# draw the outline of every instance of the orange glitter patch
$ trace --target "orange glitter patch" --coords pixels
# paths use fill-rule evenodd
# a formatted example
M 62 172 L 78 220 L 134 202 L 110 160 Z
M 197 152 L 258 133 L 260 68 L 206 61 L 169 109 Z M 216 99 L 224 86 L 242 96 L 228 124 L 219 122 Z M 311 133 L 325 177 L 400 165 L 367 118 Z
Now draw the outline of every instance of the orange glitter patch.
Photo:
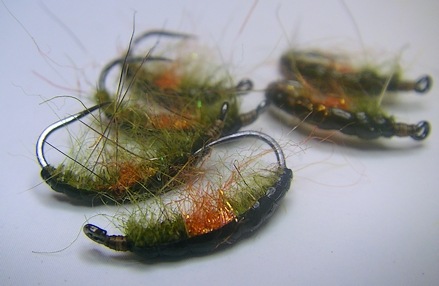
M 219 190 L 214 193 L 207 194 L 196 198 L 193 202 L 191 213 L 185 214 L 185 219 L 186 227 L 189 237 L 195 236 L 211 232 L 222 227 L 236 218 L 232 208 L 226 200 L 224 196 L 223 190 Z

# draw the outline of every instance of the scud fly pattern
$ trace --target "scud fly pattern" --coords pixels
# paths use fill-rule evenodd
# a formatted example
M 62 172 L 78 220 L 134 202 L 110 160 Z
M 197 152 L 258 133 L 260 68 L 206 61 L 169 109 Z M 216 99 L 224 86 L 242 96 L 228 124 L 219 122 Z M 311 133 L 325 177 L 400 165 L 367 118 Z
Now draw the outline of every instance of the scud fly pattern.
M 87 154 L 89 159 L 94 158 L 87 167 L 87 159 L 80 163 L 77 157 L 68 156 L 80 171 L 79 173 L 74 173 L 63 165 L 55 167 L 48 163 L 44 151 L 44 147 L 49 136 L 57 130 L 75 122 L 108 104 L 104 103 L 85 110 L 77 114 L 61 120 L 51 125 L 44 130 L 38 139 L 36 148 L 37 158 L 42 168 L 41 176 L 54 190 L 75 199 L 92 204 L 122 202 L 126 200 L 137 200 L 144 196 L 156 194 L 161 190 L 165 184 L 170 184 L 171 179 L 176 182 L 174 176 L 178 169 L 195 162 L 199 157 L 189 153 L 173 158 L 173 165 L 167 169 L 166 177 L 161 177 L 160 166 L 161 161 L 146 156 L 152 154 L 151 149 L 141 153 L 141 146 L 145 147 L 145 140 L 135 137 L 128 138 L 119 136 L 115 140 L 108 136 L 101 137 L 103 133 L 96 131 L 100 140 L 107 141 L 102 143 L 106 149 L 92 148 L 91 152 L 97 154 Z M 217 137 L 218 128 L 220 131 L 229 106 L 225 103 L 215 126 L 214 130 L 209 130 L 212 138 Z M 97 160 L 108 162 L 118 159 L 98 173 L 96 165 Z M 121 140 L 129 140 L 125 144 Z M 154 148 L 154 144 L 148 146 Z
M 349 57 L 343 55 L 327 53 L 316 50 L 293 50 L 288 51 L 281 56 L 280 63 L 281 72 L 284 78 L 294 80 L 304 80 L 315 88 L 326 93 L 337 92 L 341 89 L 348 94 L 356 94 L 360 93 L 371 96 L 380 96 L 383 92 L 410 91 L 414 91 L 418 93 L 424 93 L 428 92 L 432 84 L 432 78 L 427 75 L 422 76 L 416 81 L 404 79 L 401 67 L 397 66 L 393 68 L 391 72 L 381 72 L 378 67 L 370 65 L 357 66 L 353 64 Z
M 206 145 L 195 153 L 204 153 L 207 149 L 226 142 L 243 138 L 252 137 L 263 141 L 269 145 L 276 157 L 276 165 L 266 163 L 259 167 L 255 164 L 247 164 L 240 162 L 243 168 L 238 168 L 235 163 L 230 167 L 223 168 L 223 170 L 231 170 L 231 174 L 214 174 L 206 179 L 209 169 L 202 168 L 196 171 L 203 173 L 202 177 L 185 185 L 182 190 L 173 194 L 174 198 L 167 201 L 162 197 L 153 198 L 126 219 L 124 225 L 125 235 L 108 235 L 106 230 L 92 224 L 85 224 L 84 229 L 85 234 L 94 241 L 116 251 L 130 251 L 148 259 L 175 258 L 193 255 L 200 255 L 221 249 L 234 243 L 257 230 L 274 212 L 285 194 L 289 189 L 293 173 L 286 165 L 284 155 L 278 143 L 269 136 L 259 132 L 251 131 L 243 131 L 222 137 Z M 153 211 L 148 211 L 154 203 L 157 208 Z M 220 162 L 215 162 L 216 167 Z
M 263 103 L 254 111 L 244 114 L 239 114 L 239 106 L 237 96 L 244 94 L 252 89 L 253 83 L 248 79 L 241 80 L 235 87 L 229 74 L 225 73 L 224 69 L 215 64 L 205 64 L 208 60 L 199 53 L 189 50 L 191 52 L 179 54 L 177 59 L 171 59 L 163 56 L 155 57 L 150 51 L 146 57 L 133 56 L 130 50 L 124 58 L 117 59 L 106 66 L 100 76 L 98 92 L 96 95 L 98 103 L 110 101 L 120 105 L 121 98 L 112 99 L 105 87 L 105 83 L 108 72 L 115 66 L 123 64 L 124 73 L 121 79 L 130 88 L 130 100 L 126 101 L 123 94 L 124 106 L 129 107 L 133 104 L 149 109 L 160 110 L 166 116 L 173 116 L 168 120 L 163 120 L 163 114 L 158 118 L 154 118 L 154 114 L 148 114 L 143 117 L 136 112 L 124 110 L 122 118 L 128 118 L 124 120 L 125 127 L 138 126 L 136 123 L 150 124 L 150 130 L 154 130 L 171 127 L 175 124 L 187 129 L 194 128 L 191 124 L 190 119 L 200 125 L 206 125 L 213 120 L 224 102 L 229 102 L 229 109 L 222 135 L 229 134 L 254 121 L 263 108 Z M 134 45 L 138 45 L 144 40 L 152 36 L 180 38 L 185 40 L 195 38 L 188 35 L 171 32 L 164 32 L 155 31 L 145 33 L 133 41 Z M 114 119 L 114 115 L 110 111 L 109 115 Z
M 342 56 L 315 52 L 307 52 L 291 50 L 287 52 L 281 57 L 280 64 L 284 79 L 270 84 L 266 90 L 266 97 L 275 107 L 319 128 L 330 130 L 336 130 L 348 135 L 356 136 L 362 139 L 375 139 L 381 137 L 410 137 L 416 140 L 424 140 L 430 132 L 430 124 L 426 121 L 421 121 L 416 124 L 398 123 L 393 116 L 387 115 L 381 106 L 382 97 L 391 92 L 412 90 L 421 93 L 427 92 L 432 84 L 431 76 L 423 76 L 416 81 L 404 80 L 400 69 L 388 74 L 382 74 L 374 67 L 355 67 Z

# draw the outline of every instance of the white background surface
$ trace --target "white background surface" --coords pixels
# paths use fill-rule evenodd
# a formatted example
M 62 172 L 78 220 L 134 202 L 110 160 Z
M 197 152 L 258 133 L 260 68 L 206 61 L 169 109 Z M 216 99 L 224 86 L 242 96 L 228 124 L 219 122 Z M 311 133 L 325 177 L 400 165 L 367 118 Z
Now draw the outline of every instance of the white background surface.
M 251 77 L 259 90 L 278 77 L 276 60 L 287 47 L 332 47 L 361 50 L 361 37 L 368 52 L 395 57 L 402 51 L 403 64 L 411 78 L 427 73 L 437 81 L 439 77 L 438 1 L 396 1 L 346 1 L 350 14 L 340 1 L 159 1 L 111 1 L 4 1 L 13 16 L 0 4 L 1 51 L 0 56 L 0 112 L 2 127 L 0 177 L 0 285 L 114 285 L 118 284 L 145 285 L 319 285 L 437 285 L 439 281 L 439 215 L 438 162 L 439 90 L 437 83 L 426 96 L 401 95 L 401 104 L 392 110 L 401 121 L 415 122 L 428 119 L 434 128 L 428 139 L 421 143 L 408 139 L 381 140 L 362 144 L 336 144 L 307 139 L 307 133 L 291 132 L 292 127 L 278 122 L 268 112 L 249 128 L 265 131 L 285 145 L 289 167 L 296 171 L 293 185 L 277 214 L 260 232 L 230 249 L 216 254 L 169 263 L 144 264 L 135 257 L 111 252 L 92 242 L 82 234 L 81 227 L 86 219 L 96 214 L 110 212 L 105 207 L 91 208 L 74 205 L 56 195 L 39 177 L 39 167 L 34 155 L 34 144 L 39 134 L 45 127 L 59 118 L 82 109 L 74 100 L 58 100 L 58 109 L 51 109 L 42 101 L 58 95 L 72 95 L 83 99 L 93 92 L 99 71 L 108 61 L 121 54 L 127 46 L 132 30 L 134 11 L 136 32 L 160 28 L 197 34 L 200 41 L 214 47 L 237 78 Z M 258 100 L 245 101 L 244 108 L 251 109 Z M 65 250 L 54 253 L 33 253 L 57 251 L 68 246 Z M 359 35 L 351 16 L 359 26 Z

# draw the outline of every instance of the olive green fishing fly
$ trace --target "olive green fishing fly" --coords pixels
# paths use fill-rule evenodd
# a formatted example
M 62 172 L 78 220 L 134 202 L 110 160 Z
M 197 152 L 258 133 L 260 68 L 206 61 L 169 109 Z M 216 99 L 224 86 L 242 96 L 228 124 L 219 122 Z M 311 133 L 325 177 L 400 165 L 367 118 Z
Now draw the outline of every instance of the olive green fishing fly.
M 192 52 L 172 60 L 162 56 L 133 56 L 130 49 L 125 57 L 117 59 L 109 63 L 103 70 L 99 78 L 98 92 L 95 97 L 98 103 L 111 102 L 117 106 L 109 106 L 105 111 L 108 117 L 118 120 L 126 129 L 143 128 L 152 131 L 164 128 L 178 126 L 183 129 L 200 128 L 200 126 L 193 126 L 189 119 L 193 119 L 204 124 L 215 120 L 217 112 L 225 101 L 230 104 L 222 135 L 230 134 L 255 121 L 265 108 L 265 102 L 261 103 L 255 110 L 239 115 L 239 106 L 237 96 L 245 94 L 253 88 L 253 82 L 248 79 L 243 79 L 234 87 L 228 74 L 221 74 L 221 68 L 215 65 L 208 65 L 203 62 L 203 58 L 197 53 Z M 129 101 L 124 101 L 123 106 L 121 100 L 125 100 L 125 97 L 113 99 L 104 85 L 109 72 L 118 65 L 122 65 L 124 72 L 120 80 L 127 83 L 132 95 Z M 164 31 L 162 35 L 159 31 L 145 33 L 133 41 L 134 45 L 138 45 L 143 40 L 151 36 L 169 36 L 181 38 L 185 40 L 194 38 L 193 36 Z M 172 124 L 158 120 L 149 112 L 145 114 L 140 114 L 137 109 L 140 106 L 146 109 L 160 110 L 159 119 L 163 119 L 163 113 L 170 112 L 173 120 Z M 121 115 L 117 118 L 114 110 Z
M 392 74 L 384 75 L 369 67 L 355 68 L 342 60 L 341 56 L 328 55 L 315 52 L 298 52 L 293 50 L 287 52 L 281 57 L 280 64 L 282 73 L 285 79 L 270 84 L 266 90 L 266 99 L 280 110 L 298 118 L 321 129 L 336 130 L 347 135 L 357 136 L 362 139 L 375 139 L 381 137 L 410 137 L 415 140 L 424 140 L 430 132 L 430 124 L 426 121 L 421 121 L 416 124 L 410 124 L 398 122 L 393 117 L 386 114 L 381 106 L 382 97 L 389 92 L 413 90 L 420 93 L 428 92 L 432 84 L 431 76 L 424 76 L 416 81 L 403 80 L 399 70 Z
M 97 102 L 96 106 L 52 124 L 43 131 L 37 142 L 37 158 L 42 168 L 41 176 L 54 190 L 75 199 L 92 204 L 135 201 L 164 192 L 183 182 L 176 177 L 184 167 L 196 163 L 200 156 L 193 156 L 194 152 L 210 142 L 226 134 L 233 133 L 241 127 L 254 121 L 265 108 L 265 102 L 261 103 L 257 109 L 245 114 L 239 114 L 239 103 L 236 95 L 248 92 L 252 87 L 252 81 L 244 80 L 233 86 L 230 76 L 216 75 L 217 70 L 206 68 L 196 72 L 204 63 L 179 58 L 171 60 L 165 57 L 152 55 L 151 50 L 143 57 L 133 55 L 132 48 L 147 37 L 154 36 L 188 39 L 188 35 L 164 31 L 152 31 L 135 39 L 124 57 L 113 61 L 103 68 L 98 83 L 98 89 L 94 97 Z M 74 123 L 82 128 L 84 134 L 68 133 L 73 136 L 77 134 L 72 151 L 62 153 L 67 159 L 56 165 L 49 164 L 45 156 L 44 149 L 48 137 L 55 131 Z M 121 66 L 119 81 L 114 97 L 106 88 L 105 81 L 110 71 L 116 66 Z M 87 114 L 89 121 L 82 120 Z
M 216 145 L 243 138 L 251 137 L 261 140 L 269 145 L 276 157 L 276 164 L 264 162 L 263 167 L 247 166 L 243 162 L 239 169 L 234 162 L 236 170 L 229 176 L 217 175 L 221 182 L 213 183 L 218 181 L 209 177 L 208 184 L 200 183 L 202 179 L 186 184 L 180 194 L 180 199 L 173 199 L 169 202 L 162 197 L 153 198 L 151 202 L 147 202 L 130 216 L 123 221 L 124 235 L 108 235 L 106 230 L 92 224 L 86 224 L 83 228 L 84 232 L 90 239 L 111 249 L 119 251 L 129 251 L 148 259 L 172 259 L 195 255 L 203 255 L 230 246 L 242 238 L 255 232 L 276 210 L 281 200 L 289 189 L 293 174 L 291 170 L 286 166 L 284 155 L 278 143 L 271 137 L 262 133 L 254 131 L 242 131 L 214 140 L 199 150 L 194 154 L 203 153 Z M 208 171 L 201 167 L 198 172 L 205 175 Z M 156 211 L 152 210 L 152 203 L 156 202 Z M 224 166 L 228 172 L 234 169 Z M 215 163 L 217 170 L 219 161 Z
M 282 55 L 281 60 L 281 71 L 284 77 L 288 79 L 297 80 L 303 79 L 309 84 L 325 93 L 336 92 L 340 92 L 341 87 L 346 94 L 359 93 L 363 93 L 370 96 L 380 96 L 384 91 L 388 92 L 405 91 L 414 91 L 418 93 L 425 93 L 429 91 L 432 85 L 432 78 L 426 74 L 415 81 L 403 79 L 401 67 L 396 68 L 388 73 L 382 73 L 375 67 L 368 65 L 357 67 L 351 64 L 350 60 L 346 57 L 341 55 L 325 53 L 317 51 L 310 51 L 290 50 Z
M 143 143 L 143 140 L 138 138 L 128 138 L 129 142 L 123 145 L 119 135 L 117 143 L 110 138 L 95 130 L 105 143 L 106 150 L 101 150 L 97 152 L 99 157 L 108 156 L 104 161 L 110 160 L 112 155 L 118 153 L 120 161 L 118 170 L 113 170 L 113 172 L 118 171 L 118 175 L 113 173 L 115 179 L 113 179 L 110 172 L 110 168 L 106 168 L 107 177 L 105 174 L 99 174 L 94 169 L 95 164 L 86 167 L 87 162 L 82 163 L 76 159 L 66 154 L 74 163 L 79 165 L 82 173 L 78 174 L 74 174 L 68 170 L 61 172 L 64 167 L 64 164 L 56 168 L 48 163 L 44 151 L 44 147 L 49 136 L 57 130 L 75 122 L 97 110 L 109 104 L 103 103 L 61 120 L 47 127 L 40 135 L 36 145 L 36 152 L 39 163 L 42 168 L 41 175 L 48 185 L 58 192 L 63 193 L 72 198 L 93 204 L 121 202 L 125 200 L 137 200 L 146 195 L 147 196 L 155 193 L 154 188 L 159 189 L 169 181 L 178 170 L 178 168 L 183 168 L 186 164 L 190 164 L 189 160 L 198 160 L 197 156 L 192 156 L 191 153 L 183 154 L 179 157 L 174 159 L 174 165 L 167 168 L 175 168 L 175 170 L 167 169 L 167 177 L 159 177 L 159 160 L 147 157 L 149 150 L 143 154 L 139 154 L 140 147 Z M 221 130 L 228 108 L 228 104 L 224 103 L 221 113 L 210 134 L 213 138 L 217 137 L 218 130 Z M 96 187 L 92 188 L 80 187 L 80 183 L 85 184 L 95 183 Z M 80 175 L 88 175 L 92 181 L 85 181 Z M 102 152 L 110 150 L 108 149 L 113 148 L 111 153 L 105 154 Z M 72 179 L 77 181 L 76 185 L 71 183 Z M 172 138 L 167 137 L 163 140 L 171 140 Z M 182 160 L 187 159 L 183 162 L 178 162 L 178 159 Z M 125 160 L 121 159 L 123 155 Z

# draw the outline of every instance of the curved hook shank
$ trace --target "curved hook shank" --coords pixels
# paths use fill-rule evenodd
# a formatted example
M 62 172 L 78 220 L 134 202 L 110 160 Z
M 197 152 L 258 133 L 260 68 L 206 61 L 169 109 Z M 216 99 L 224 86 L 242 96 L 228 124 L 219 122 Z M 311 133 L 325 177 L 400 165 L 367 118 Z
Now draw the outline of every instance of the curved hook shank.
M 152 30 L 144 33 L 137 37 L 133 40 L 134 45 L 136 45 L 140 42 L 152 36 L 163 37 L 175 38 L 186 39 L 196 38 L 196 36 L 189 34 L 182 33 L 163 30 Z
M 283 169 L 286 168 L 285 156 L 279 144 L 270 136 L 264 133 L 256 131 L 248 130 L 246 131 L 236 132 L 236 133 L 226 136 L 220 138 L 211 142 L 204 147 L 196 151 L 194 154 L 197 154 L 204 151 L 206 148 L 210 148 L 215 145 L 222 143 L 239 139 L 245 137 L 253 137 L 261 140 L 268 144 L 273 150 L 276 156 L 278 163 L 279 167 Z
M 103 103 L 94 106 L 90 108 L 86 109 L 81 112 L 58 121 L 52 124 L 45 129 L 43 131 L 40 135 L 37 141 L 36 146 L 36 154 L 39 164 L 43 168 L 49 165 L 46 160 L 44 153 L 44 144 L 50 134 L 59 129 L 71 123 L 80 119 L 85 116 L 102 107 L 109 103 Z
M 99 76 L 98 83 L 98 90 L 106 90 L 105 85 L 106 78 L 111 69 L 118 65 L 124 65 L 134 63 L 138 63 L 143 64 L 144 62 L 155 61 L 171 61 L 170 59 L 163 57 L 155 57 L 147 56 L 145 57 L 125 57 L 116 59 L 107 64 L 102 70 Z

